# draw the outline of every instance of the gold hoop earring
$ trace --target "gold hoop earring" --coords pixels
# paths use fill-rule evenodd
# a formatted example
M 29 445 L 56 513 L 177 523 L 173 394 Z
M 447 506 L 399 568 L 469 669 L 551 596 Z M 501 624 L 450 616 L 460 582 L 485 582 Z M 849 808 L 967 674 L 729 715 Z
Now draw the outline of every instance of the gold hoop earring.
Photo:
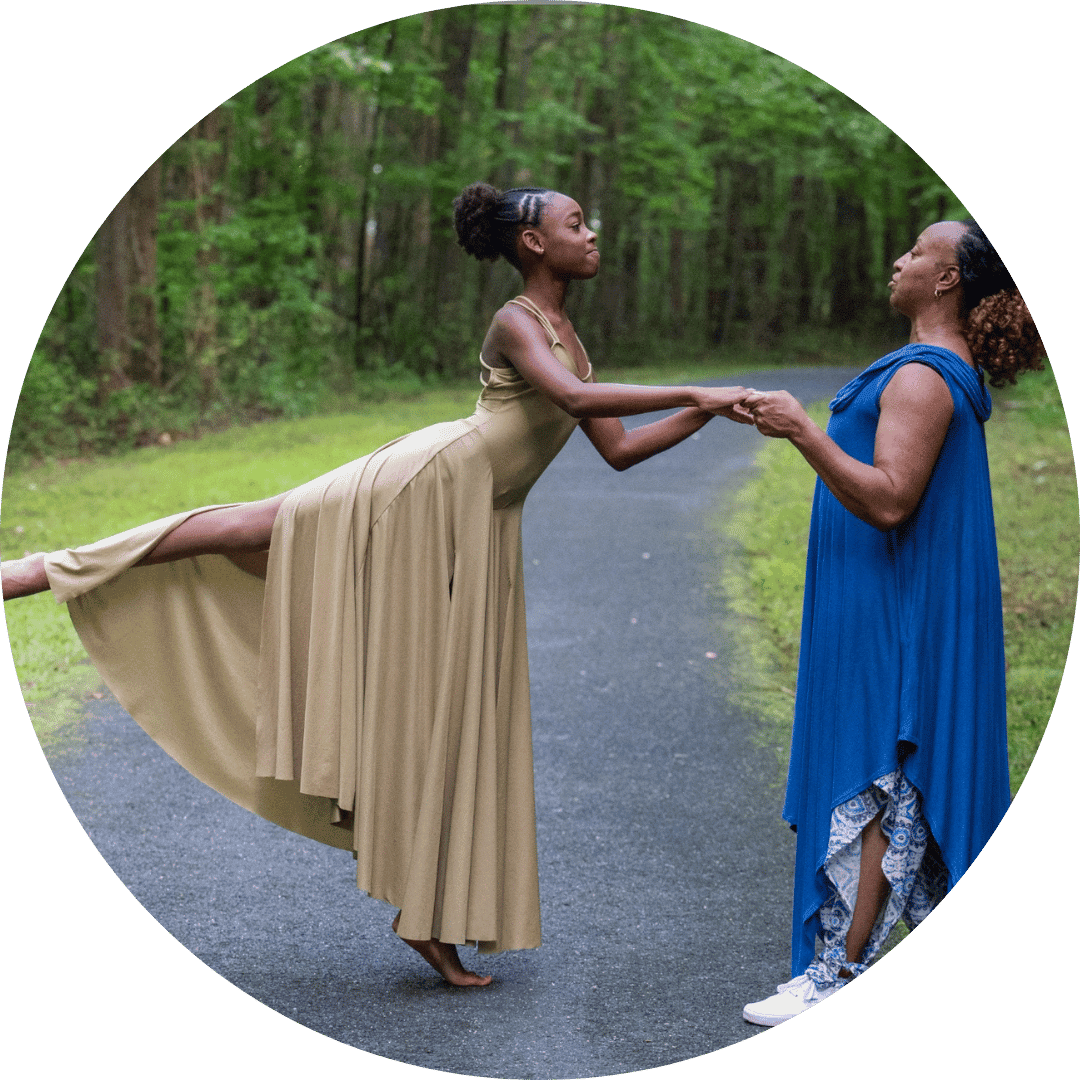
M 940 299 L 941 295 L 942 295 L 940 290 L 939 289 L 935 289 L 934 296 L 935 300 L 936 300 Z

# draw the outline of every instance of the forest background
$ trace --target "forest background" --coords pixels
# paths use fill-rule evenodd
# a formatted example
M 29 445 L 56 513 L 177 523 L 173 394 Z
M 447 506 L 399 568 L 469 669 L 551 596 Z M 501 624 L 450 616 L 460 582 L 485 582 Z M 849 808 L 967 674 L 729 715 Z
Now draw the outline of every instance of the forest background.
M 901 331 L 885 300 L 889 265 L 928 221 L 964 213 L 952 192 L 905 143 L 850 99 L 802 69 L 754 45 L 695 23 L 609 5 L 482 5 L 428 12 L 351 34 L 285 64 L 221 104 L 155 161 L 106 219 L 62 288 L 28 369 L 10 437 L 9 465 L 166 442 L 253 419 L 318 413 L 462 377 L 475 378 L 476 354 L 491 312 L 515 290 L 515 273 L 505 264 L 476 264 L 455 244 L 450 205 L 464 184 L 481 178 L 501 187 L 541 184 L 575 196 L 600 234 L 603 274 L 571 296 L 571 314 L 600 369 L 675 359 L 756 362 L 863 361 Z

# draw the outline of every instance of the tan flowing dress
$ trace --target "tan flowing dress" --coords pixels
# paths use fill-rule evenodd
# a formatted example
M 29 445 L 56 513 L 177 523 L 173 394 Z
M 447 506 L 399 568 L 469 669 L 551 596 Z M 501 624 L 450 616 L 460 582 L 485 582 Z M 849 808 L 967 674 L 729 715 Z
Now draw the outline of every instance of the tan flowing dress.
M 577 422 L 509 368 L 481 362 L 483 388 L 473 416 L 414 432 L 288 493 L 275 522 L 265 583 L 217 554 L 146 566 L 135 566 L 169 531 L 203 508 L 163 519 L 88 546 L 52 553 L 45 559 L 51 589 L 68 608 L 85 648 L 122 705 L 165 750 L 194 775 L 240 805 L 295 832 L 356 853 L 358 887 L 402 909 L 398 933 L 405 938 L 476 944 L 483 952 L 538 947 L 540 930 L 530 710 L 520 529 L 525 494 L 568 439 Z M 517 298 L 543 324 L 559 362 L 577 374 L 576 364 L 538 308 Z

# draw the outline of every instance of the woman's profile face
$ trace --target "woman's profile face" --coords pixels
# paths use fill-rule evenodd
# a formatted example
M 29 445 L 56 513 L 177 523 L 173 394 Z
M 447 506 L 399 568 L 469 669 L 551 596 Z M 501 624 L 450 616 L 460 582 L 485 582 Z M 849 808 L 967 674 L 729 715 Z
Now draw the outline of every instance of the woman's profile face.
M 540 234 L 544 247 L 544 259 L 551 268 L 570 278 L 587 279 L 595 276 L 599 267 L 599 254 L 596 244 L 596 233 L 588 227 L 583 211 L 576 201 L 560 193 L 553 193 L 544 206 L 540 222 L 536 230 Z
M 900 313 L 911 316 L 925 304 L 932 302 L 943 271 L 950 266 L 956 266 L 957 246 L 966 229 L 960 222 L 936 222 L 921 233 L 909 251 L 895 261 L 893 275 L 889 283 L 891 305 Z

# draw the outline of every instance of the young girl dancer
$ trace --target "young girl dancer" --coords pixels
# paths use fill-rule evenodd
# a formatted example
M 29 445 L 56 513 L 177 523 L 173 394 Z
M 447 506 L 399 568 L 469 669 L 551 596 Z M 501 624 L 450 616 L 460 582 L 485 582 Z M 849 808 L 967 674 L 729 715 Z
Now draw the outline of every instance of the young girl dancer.
M 125 709 L 183 766 L 237 803 L 294 831 L 356 853 L 358 887 L 400 909 L 392 928 L 452 984 L 480 986 L 491 981 L 462 967 L 455 946 L 469 942 L 486 951 L 537 947 L 541 942 L 520 528 L 524 496 L 578 425 L 615 469 L 624 469 L 682 441 L 718 413 L 749 423 L 740 388 L 653 387 L 598 384 L 564 308 L 568 287 L 598 271 L 597 241 L 576 201 L 548 189 L 497 190 L 474 183 L 455 201 L 455 226 L 464 249 L 479 259 L 507 258 L 522 274 L 523 292 L 496 313 L 480 354 L 482 390 L 473 416 L 414 432 L 285 494 L 261 502 L 194 509 L 88 546 L 2 564 L 4 599 L 50 589 L 68 608 L 89 654 Z M 618 418 L 675 407 L 682 411 L 627 433 Z

